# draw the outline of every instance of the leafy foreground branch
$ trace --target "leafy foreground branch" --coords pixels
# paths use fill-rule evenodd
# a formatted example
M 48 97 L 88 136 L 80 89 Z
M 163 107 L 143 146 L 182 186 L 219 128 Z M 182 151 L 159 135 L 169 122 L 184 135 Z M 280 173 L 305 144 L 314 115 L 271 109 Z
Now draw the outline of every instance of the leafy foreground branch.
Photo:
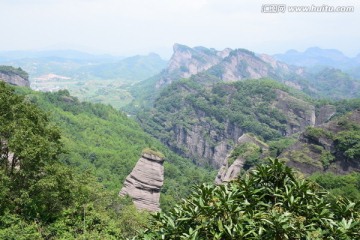
M 317 185 L 307 180 L 300 180 L 296 178 L 294 172 L 282 162 L 270 159 L 269 163 L 259 166 L 248 174 L 237 180 L 221 186 L 202 185 L 196 188 L 190 197 L 168 214 L 158 213 L 154 218 L 152 225 L 140 238 L 146 239 L 274 239 L 360 239 L 360 202 L 355 203 L 343 198 L 336 199 L 320 189 Z

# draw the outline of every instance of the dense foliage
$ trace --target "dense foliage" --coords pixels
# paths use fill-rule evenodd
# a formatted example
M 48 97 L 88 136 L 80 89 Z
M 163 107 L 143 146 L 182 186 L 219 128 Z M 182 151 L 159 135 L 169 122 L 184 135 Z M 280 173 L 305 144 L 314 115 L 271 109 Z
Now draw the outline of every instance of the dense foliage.
M 143 238 L 150 239 L 258 239 L 360 239 L 360 202 L 353 202 L 343 198 L 335 198 L 320 189 L 310 181 L 298 179 L 292 171 L 282 163 L 275 159 L 268 164 L 264 164 L 237 180 L 221 186 L 202 185 L 196 188 L 190 197 L 168 214 L 158 213 L 155 218 L 152 225 L 145 234 Z
M 343 129 L 346 129 L 343 131 L 339 132 L 335 138 L 335 146 L 338 151 L 342 153 L 342 154 L 346 159 L 351 160 L 355 160 L 360 166 L 360 123 L 356 123 L 345 119 L 341 121 L 339 121 L 339 123 Z
M 318 183 L 320 186 L 329 191 L 333 194 L 339 196 L 345 196 L 352 200 L 360 200 L 360 173 L 355 172 L 345 175 L 338 175 L 330 172 L 328 173 L 316 173 L 311 176 L 310 175 L 310 179 Z
M 290 162 L 304 163 L 303 166 L 302 171 L 307 172 L 308 165 L 309 166 L 317 168 L 321 171 L 344 172 L 355 170 L 360 168 L 360 143 L 360 109 L 358 109 L 339 117 L 335 118 L 326 124 L 314 127 L 307 127 L 305 131 L 300 136 L 299 140 L 294 142 L 289 148 L 282 153 L 280 157 L 287 158 Z
M 259 146 L 253 143 L 249 142 L 240 145 L 234 148 L 234 149 L 231 153 L 229 158 L 228 159 L 228 163 L 229 167 L 239 156 L 245 160 L 244 163 L 243 169 L 246 170 L 255 165 L 258 164 L 261 158 L 262 150 Z
M 335 99 L 358 98 L 360 97 L 359 86 L 360 88 L 360 81 L 352 78 L 351 76 L 345 73 L 338 69 L 332 68 L 325 68 L 315 74 L 310 75 L 309 78 L 310 86 L 318 90 L 316 93 L 309 91 L 307 92 L 311 95 L 318 98 Z
M 141 152 L 138 148 L 145 146 L 162 150 L 166 155 L 167 162 L 165 166 L 166 179 L 161 201 L 163 209 L 169 209 L 174 203 L 189 192 L 187 185 L 207 181 L 211 176 L 207 171 L 195 168 L 192 164 L 178 157 L 141 130 L 135 122 L 108 106 L 80 103 L 66 91 L 55 93 L 37 93 L 27 89 L 15 88 L 0 82 L 0 135 L 1 139 L 0 186 L 0 239 L 118 239 L 133 236 L 148 224 L 147 218 L 148 213 L 137 211 L 130 200 L 117 197 L 122 181 L 131 170 Z M 45 113 L 32 103 L 52 112 Z M 59 130 L 54 124 L 58 124 Z
M 108 189 L 118 193 L 126 177 L 131 171 L 140 157 L 141 152 L 145 148 L 150 148 L 157 149 L 165 155 L 165 179 L 164 186 L 162 190 L 161 200 L 162 208 L 165 209 L 169 208 L 183 197 L 187 195 L 190 191 L 187 184 L 197 184 L 203 182 L 209 182 L 213 180 L 214 174 L 202 168 L 195 167 L 191 162 L 176 155 L 158 141 L 144 132 L 136 122 L 120 112 L 109 106 L 78 101 L 78 99 L 71 96 L 68 91 L 64 90 L 54 93 L 40 93 L 21 88 L 16 91 L 26 95 L 27 100 L 39 106 L 50 114 L 50 120 L 54 123 L 61 129 L 62 135 L 61 141 L 67 154 L 60 156 L 61 161 L 66 164 L 81 172 L 86 171 L 90 171 L 97 176 L 97 180 Z
M 59 161 L 60 155 L 64 152 L 59 130 L 49 121 L 48 116 L 34 105 L 30 103 L 23 97 L 15 94 L 13 89 L 0 81 L 0 201 L 0 239 L 64 239 L 87 238 L 118 239 L 123 236 L 136 234 L 134 229 L 139 229 L 146 221 L 146 214 L 138 213 L 129 201 L 122 200 L 112 193 L 104 189 L 89 171 L 84 171 L 81 175 Z M 132 215 L 123 215 L 132 210 Z M 126 222 L 133 222 L 132 226 Z
M 137 114 L 138 119 L 144 129 L 176 151 L 181 153 L 185 156 L 195 158 L 198 164 L 205 165 L 210 161 L 189 151 L 188 143 L 181 139 L 181 132 L 184 136 L 196 134 L 210 148 L 203 151 L 214 151 L 214 147 L 219 147 L 220 141 L 226 141 L 228 148 L 233 148 L 236 142 L 233 135 L 235 131 L 252 133 L 266 141 L 278 139 L 289 133 L 290 126 L 296 126 L 299 130 L 301 125 L 305 124 L 304 116 L 310 116 L 309 112 L 312 111 L 311 102 L 305 95 L 275 81 L 265 79 L 241 81 L 230 83 L 208 83 L 209 79 L 205 77 L 196 76 L 191 79 L 178 81 L 165 88 L 155 102 L 154 108 Z M 207 83 L 201 82 L 205 78 Z

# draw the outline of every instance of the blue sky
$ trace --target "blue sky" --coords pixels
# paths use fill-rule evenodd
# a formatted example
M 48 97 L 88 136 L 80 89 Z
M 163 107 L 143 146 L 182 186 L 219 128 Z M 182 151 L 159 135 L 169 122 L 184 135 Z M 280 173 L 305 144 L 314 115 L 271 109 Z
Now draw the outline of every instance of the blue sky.
M 271 54 L 284 52 L 289 49 L 294 49 L 302 51 L 313 46 L 338 49 L 350 56 L 354 56 L 360 52 L 360 31 L 357 30 L 360 23 L 360 2 L 351 0 L 322 0 L 303 1 L 287 0 L 274 1 L 268 0 L 0 0 L 0 28 L 2 32 L 0 39 L 0 50 L 35 50 L 58 49 L 74 49 L 97 53 L 108 53 L 122 56 L 156 52 L 167 58 L 171 55 L 173 43 L 179 43 L 191 46 L 202 46 L 222 49 L 227 47 L 234 48 L 245 48 L 260 53 L 267 53 Z M 289 5 L 312 5 L 355 6 L 354 13 L 291 13 L 287 12 L 275 14 L 261 13 L 261 5 L 275 2 Z

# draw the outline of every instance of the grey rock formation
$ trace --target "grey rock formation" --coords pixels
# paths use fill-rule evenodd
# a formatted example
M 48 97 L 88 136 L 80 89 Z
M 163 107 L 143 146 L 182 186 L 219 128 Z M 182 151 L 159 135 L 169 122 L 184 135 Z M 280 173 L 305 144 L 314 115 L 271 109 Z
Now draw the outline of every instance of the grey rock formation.
M 191 48 L 184 45 L 174 44 L 173 49 L 173 54 L 168 64 L 168 66 L 163 73 L 156 85 L 157 89 L 165 85 L 169 84 L 175 80 L 178 80 L 182 78 L 188 78 L 196 74 L 203 72 L 220 63 L 223 59 L 227 57 L 232 50 L 227 48 L 222 51 L 218 51 L 214 49 L 208 49 L 203 47 L 199 47 Z
M 184 45 L 176 44 L 173 47 L 173 54 L 168 64 L 168 66 L 161 74 L 161 76 L 156 83 L 156 88 L 160 88 L 173 82 L 183 78 L 188 78 L 197 74 L 202 73 L 208 74 L 224 81 L 236 81 L 246 79 L 257 79 L 265 77 L 269 77 L 281 81 L 287 81 L 288 83 L 297 84 L 295 77 L 304 77 L 304 69 L 300 67 L 290 66 L 284 63 L 275 60 L 275 59 L 268 55 L 263 54 L 259 55 L 245 49 L 234 49 L 227 48 L 221 51 L 218 51 L 212 48 L 198 47 L 191 48 Z
M 236 142 L 239 137 L 243 134 L 243 131 L 233 123 L 228 122 L 224 124 L 225 128 L 221 130 L 206 122 L 204 118 L 198 116 L 196 123 L 190 127 L 179 125 L 175 125 L 173 129 L 175 140 L 171 145 L 178 153 L 183 151 L 180 149 L 176 149 L 176 147 L 180 146 L 186 149 L 186 153 L 184 155 L 187 157 L 198 157 L 202 159 L 211 159 L 210 164 L 215 168 L 220 168 L 232 147 L 229 141 Z
M 270 77 L 279 80 L 285 80 L 292 81 L 291 74 L 294 74 L 299 77 L 303 75 L 303 69 L 296 67 L 290 66 L 284 63 L 279 62 L 272 58 L 271 56 L 263 54 L 261 55 L 257 55 L 250 51 L 243 49 L 237 49 L 230 52 L 228 57 L 227 57 L 217 65 L 207 71 L 211 74 L 213 74 L 218 77 L 224 81 L 236 81 L 246 79 L 257 79 L 265 77 Z
M 12 85 L 21 86 L 30 87 L 30 81 L 29 81 L 27 73 L 20 69 L 16 69 L 12 67 L 8 66 L 0 66 L 0 81 L 3 81 L 8 83 Z M 23 74 L 22 75 L 18 74 L 18 72 Z
M 164 159 L 152 154 L 147 153 L 143 153 L 141 157 L 132 171 L 127 177 L 124 183 L 124 185 L 119 194 L 119 196 L 123 196 L 128 195 L 132 198 L 135 205 L 138 209 L 152 211 L 160 211 L 160 206 L 159 202 L 160 198 L 160 191 L 163 184 L 164 176 L 164 170 L 163 165 Z
M 332 116 L 336 113 L 336 107 L 332 105 L 324 105 L 319 108 L 316 115 L 316 125 L 319 125 L 324 123 L 330 120 Z
M 219 170 L 214 182 L 218 185 L 227 182 L 231 181 L 237 178 L 243 168 L 244 164 L 246 160 L 242 156 L 238 156 L 234 162 L 229 166 L 229 161 L 231 154 L 229 154 L 226 158 L 223 164 Z M 263 152 L 267 152 L 268 148 L 268 146 L 264 143 L 258 140 L 257 138 L 245 133 L 240 137 L 239 138 L 237 143 L 240 145 L 247 143 L 251 143 L 255 144 L 260 147 L 263 151 Z
M 345 174 L 354 171 L 360 171 L 359 159 L 352 159 L 346 158 L 343 152 L 335 147 L 336 145 L 334 141 L 338 133 L 348 130 L 347 125 L 338 124 L 344 120 L 351 124 L 360 125 L 360 108 L 340 118 L 336 118 L 318 126 L 317 128 L 328 134 L 311 134 L 307 131 L 303 131 L 295 143 L 280 154 L 279 158 L 286 159 L 287 165 L 300 171 L 305 174 L 312 174 L 316 172 L 332 172 L 338 174 Z M 324 159 L 327 159 L 328 162 L 324 165 Z M 328 158 L 331 154 L 332 158 Z
M 240 172 L 243 167 L 245 161 L 242 157 L 238 157 L 229 168 L 228 163 L 228 161 L 229 155 L 225 160 L 222 166 L 219 170 L 217 175 L 215 179 L 215 184 L 219 185 L 225 182 L 228 182 L 235 179 L 239 176 Z
M 311 126 L 315 126 L 316 120 L 315 110 L 315 106 L 301 99 L 293 97 L 288 93 L 278 89 L 276 91 L 276 101 L 274 106 L 285 114 L 287 119 L 287 127 L 286 132 L 282 135 L 289 135 L 305 130 L 306 127 Z
M 199 159 L 204 162 L 206 161 L 215 168 L 220 168 L 223 164 L 226 157 L 232 149 L 233 147 L 232 143 L 237 143 L 239 137 L 247 138 L 243 135 L 244 131 L 241 127 L 227 120 L 223 124 L 225 128 L 219 128 L 207 121 L 207 117 L 211 117 L 201 111 L 195 110 L 196 114 L 192 116 L 193 119 L 192 124 L 184 125 L 178 124 L 174 124 L 171 130 L 173 133 L 173 139 L 167 142 L 168 146 L 172 147 L 177 152 L 189 158 L 194 157 Z M 296 98 L 281 90 L 276 90 L 276 98 L 271 107 L 278 109 L 286 117 L 286 128 L 282 134 L 286 136 L 305 130 L 309 126 L 314 126 L 316 121 L 315 110 L 315 106 L 298 98 Z

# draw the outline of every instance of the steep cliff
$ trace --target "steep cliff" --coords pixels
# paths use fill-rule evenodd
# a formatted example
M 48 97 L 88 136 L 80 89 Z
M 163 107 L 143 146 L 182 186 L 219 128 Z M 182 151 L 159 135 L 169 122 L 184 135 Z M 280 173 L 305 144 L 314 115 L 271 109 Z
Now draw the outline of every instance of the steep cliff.
M 160 88 L 166 85 L 170 84 L 174 81 L 184 78 L 188 78 L 199 73 L 203 72 L 220 63 L 223 59 L 227 57 L 232 50 L 227 48 L 222 51 L 218 51 L 214 49 L 208 49 L 203 47 L 199 47 L 191 48 L 184 45 L 174 44 L 173 49 L 173 54 L 169 62 L 167 67 L 161 74 L 157 80 L 156 84 L 156 88 Z
M 360 108 L 342 117 L 333 120 L 327 123 L 314 127 L 307 128 L 300 136 L 297 142 L 284 151 L 279 157 L 287 161 L 288 165 L 298 169 L 302 172 L 308 174 L 321 171 L 328 171 L 340 174 L 346 173 L 350 171 L 360 171 Z
M 20 68 L 16 68 L 9 66 L 0 66 L 0 80 L 1 80 L 10 84 L 18 86 L 23 86 L 28 87 L 30 86 L 29 77 L 27 73 Z
M 300 89 L 308 89 L 308 84 L 305 78 L 307 76 L 303 68 L 291 66 L 277 61 L 268 55 L 262 54 L 256 54 L 245 49 L 231 49 L 227 48 L 221 51 L 216 50 L 212 48 L 198 47 L 191 48 L 184 45 L 175 44 L 173 48 L 173 54 L 166 68 L 162 72 L 155 76 L 132 86 L 131 91 L 135 99 L 133 105 L 151 106 L 158 94 L 160 90 L 172 83 L 182 79 L 191 77 L 202 83 L 203 85 L 207 85 L 219 82 L 231 82 L 249 79 L 271 78 L 284 83 L 290 86 L 295 86 Z
M 304 130 L 308 126 L 314 126 L 316 122 L 316 110 L 314 105 L 303 95 L 277 82 L 264 79 L 258 80 L 241 81 L 232 83 L 220 83 L 204 86 L 196 76 L 189 80 L 185 80 L 174 83 L 164 90 L 156 101 L 153 109 L 137 117 L 145 130 L 149 132 L 176 151 L 187 157 L 192 158 L 200 165 L 210 165 L 219 169 L 228 154 L 234 147 L 239 137 L 244 133 L 249 132 L 259 136 L 266 140 L 287 136 Z
M 261 141 L 254 136 L 249 134 L 244 134 L 237 140 L 237 145 L 226 158 L 223 164 L 219 170 L 214 182 L 217 184 L 221 184 L 235 179 L 239 177 L 241 171 L 248 170 L 250 166 L 253 166 L 257 160 L 263 158 L 268 155 L 268 150 L 269 148 L 267 144 Z
M 203 47 L 197 47 L 191 48 L 184 45 L 175 44 L 173 48 L 174 51 L 166 69 L 157 77 L 156 88 L 160 88 L 173 82 L 181 79 L 190 77 L 200 73 L 204 73 L 209 76 L 215 77 L 222 81 L 236 81 L 246 79 L 256 79 L 268 77 L 282 81 L 296 82 L 297 79 L 304 77 L 304 69 L 288 65 L 277 61 L 270 56 L 265 54 L 259 55 L 245 49 L 236 49 L 234 50 L 227 48 L 221 51 L 210 49 Z
M 174 52 L 167 66 L 162 72 L 155 76 L 132 86 L 130 90 L 134 98 L 133 102 L 129 108 L 136 113 L 140 106 L 152 107 L 155 100 L 163 88 L 182 79 L 192 78 L 205 86 L 213 85 L 219 82 L 232 82 L 253 79 L 270 78 L 286 85 L 290 87 L 304 92 L 310 96 L 316 98 L 342 99 L 360 97 L 360 81 L 337 69 L 329 68 L 314 71 L 298 66 L 293 66 L 277 60 L 270 56 L 265 54 L 258 54 L 245 49 L 231 49 L 227 48 L 221 51 L 216 50 L 212 48 L 198 47 L 191 48 L 180 44 L 175 44 L 173 48 Z
M 141 157 L 132 171 L 127 177 L 124 183 L 124 185 L 119 194 L 121 196 L 129 195 L 133 200 L 134 203 L 137 208 L 150 211 L 160 211 L 160 191 L 163 184 L 164 178 L 163 157 L 155 153 L 151 152 L 143 152 Z
M 267 77 L 279 80 L 280 81 L 286 80 L 289 81 L 295 81 L 295 76 L 299 77 L 303 77 L 304 73 L 303 69 L 299 67 L 290 66 L 284 63 L 279 62 L 274 59 L 268 55 L 262 54 L 263 55 L 258 55 L 250 51 L 243 49 L 237 49 L 232 51 L 231 51 L 227 57 L 223 59 L 220 63 L 208 70 L 207 73 L 211 74 L 227 82 L 230 81 L 236 81 L 246 79 L 257 79 Z

